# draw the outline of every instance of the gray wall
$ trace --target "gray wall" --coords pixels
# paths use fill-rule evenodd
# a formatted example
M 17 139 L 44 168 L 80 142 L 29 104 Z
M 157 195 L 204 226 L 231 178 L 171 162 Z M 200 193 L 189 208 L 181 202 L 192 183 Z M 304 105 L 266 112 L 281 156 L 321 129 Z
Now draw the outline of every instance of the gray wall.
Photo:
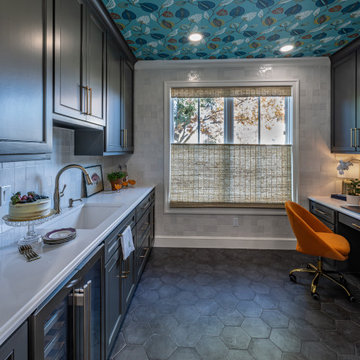
M 239 215 L 239 227 L 233 227 L 233 215 L 200 215 L 164 214 L 164 140 L 163 136 L 164 112 L 164 81 L 188 81 L 195 76 L 199 80 L 205 81 L 248 80 L 300 80 L 300 114 L 299 125 L 300 171 L 299 188 L 300 202 L 307 207 L 307 195 L 327 195 L 335 191 L 336 159 L 330 152 L 330 61 L 326 58 L 319 59 L 287 59 L 280 61 L 236 61 L 220 63 L 212 60 L 198 63 L 194 62 L 190 65 L 185 62 L 137 62 L 135 74 L 135 154 L 128 160 L 128 171 L 141 182 L 157 184 L 156 223 L 156 232 L 158 244 L 169 245 L 225 246 L 254 247 L 294 247 L 293 243 L 277 243 L 274 239 L 293 238 L 286 216 L 269 216 Z M 268 244 L 262 240 L 269 240 Z
M 73 163 L 80 164 L 84 166 L 102 164 L 104 177 L 104 186 L 110 187 L 105 175 L 113 169 L 117 169 L 121 161 L 121 157 L 104 157 L 74 156 L 74 131 L 72 130 L 54 127 L 53 132 L 53 151 L 51 160 L 46 160 L 19 162 L 0 163 L 0 185 L 11 185 L 11 192 L 21 191 L 23 193 L 29 191 L 33 191 L 50 196 L 52 198 L 54 190 L 54 183 L 55 177 L 59 169 L 68 164 Z M 64 197 L 61 200 L 61 206 L 64 207 L 68 206 L 68 199 L 72 197 L 75 199 L 82 196 L 82 172 L 76 169 L 67 170 L 61 177 L 60 182 L 61 190 L 64 183 L 67 184 Z M 1 216 L 8 214 L 8 203 L 0 208 L 0 233 L 9 228 L 1 220 Z

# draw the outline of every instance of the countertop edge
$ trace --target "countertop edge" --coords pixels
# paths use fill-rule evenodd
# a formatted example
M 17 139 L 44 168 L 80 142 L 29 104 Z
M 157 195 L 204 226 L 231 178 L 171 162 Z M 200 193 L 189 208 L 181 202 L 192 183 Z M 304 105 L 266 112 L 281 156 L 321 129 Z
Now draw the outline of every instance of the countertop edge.
M 29 317 L 36 309 L 40 305 L 52 294 L 61 283 L 65 281 L 67 277 L 71 275 L 71 272 L 75 270 L 77 266 L 82 263 L 106 237 L 108 235 L 115 229 L 119 222 L 125 219 L 127 215 L 136 208 L 139 203 L 155 188 L 155 184 L 150 186 L 144 186 L 144 193 L 136 200 L 110 225 L 100 234 L 80 253 L 75 256 L 74 260 L 70 263 L 52 280 L 51 284 L 46 284 L 41 292 L 40 292 L 28 302 L 12 316 L 9 319 L 0 329 L 0 346 L 4 344 L 8 339 Z

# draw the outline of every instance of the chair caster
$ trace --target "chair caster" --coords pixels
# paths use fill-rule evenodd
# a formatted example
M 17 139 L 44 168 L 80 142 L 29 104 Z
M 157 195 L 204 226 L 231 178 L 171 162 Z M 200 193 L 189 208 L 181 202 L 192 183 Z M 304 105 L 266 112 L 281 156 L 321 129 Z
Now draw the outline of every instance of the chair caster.
M 289 277 L 292 282 L 296 283 L 297 282 L 296 277 L 294 274 L 289 274 Z
M 316 292 L 315 293 L 311 293 L 313 299 L 315 300 L 319 300 L 320 298 L 319 294 Z
M 349 302 L 353 303 L 354 302 L 356 301 L 355 297 L 351 295 L 348 297 Z

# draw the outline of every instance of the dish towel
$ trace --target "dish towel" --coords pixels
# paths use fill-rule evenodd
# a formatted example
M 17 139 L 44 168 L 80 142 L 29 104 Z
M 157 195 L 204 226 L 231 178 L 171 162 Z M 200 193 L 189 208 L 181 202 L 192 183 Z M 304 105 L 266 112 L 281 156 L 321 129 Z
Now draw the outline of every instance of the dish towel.
M 131 227 L 130 225 L 128 226 L 127 226 L 125 230 L 122 234 L 121 239 L 121 243 L 123 256 L 123 260 L 126 260 L 131 253 L 131 252 L 135 250 L 132 234 Z

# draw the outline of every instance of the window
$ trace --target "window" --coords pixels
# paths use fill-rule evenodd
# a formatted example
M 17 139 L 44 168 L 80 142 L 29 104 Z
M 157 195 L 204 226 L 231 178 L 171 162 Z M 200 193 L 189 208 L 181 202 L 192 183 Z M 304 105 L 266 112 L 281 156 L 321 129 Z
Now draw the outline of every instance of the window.
M 291 87 L 231 87 L 226 88 L 171 88 L 171 122 L 170 127 L 171 141 L 170 174 L 170 207 L 282 207 L 285 201 L 292 199 L 292 160 L 291 131 L 292 127 L 291 104 Z

